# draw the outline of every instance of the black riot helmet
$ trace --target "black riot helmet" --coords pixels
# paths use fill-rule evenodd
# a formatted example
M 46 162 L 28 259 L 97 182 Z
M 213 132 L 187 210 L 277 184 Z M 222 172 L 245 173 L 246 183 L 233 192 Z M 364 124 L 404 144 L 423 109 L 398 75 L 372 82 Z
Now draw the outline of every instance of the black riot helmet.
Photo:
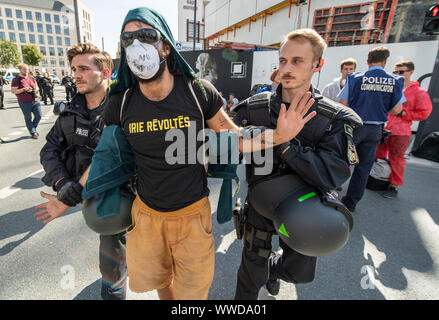
M 99 217 L 97 211 L 98 195 L 93 196 L 92 198 L 83 200 L 82 205 L 82 210 L 83 216 L 88 227 L 95 232 L 102 235 L 112 235 L 120 233 L 126 231 L 130 227 L 132 223 L 131 214 L 131 209 L 133 201 L 133 198 L 121 194 L 120 201 L 120 209 L 119 214 L 102 218 Z
M 295 251 L 308 256 L 326 256 L 334 253 L 342 249 L 349 239 L 349 234 L 353 223 L 351 214 L 339 200 L 326 194 L 304 182 L 299 176 L 290 174 L 261 182 L 254 186 L 249 194 L 249 200 L 252 206 L 262 215 L 272 221 L 282 241 Z

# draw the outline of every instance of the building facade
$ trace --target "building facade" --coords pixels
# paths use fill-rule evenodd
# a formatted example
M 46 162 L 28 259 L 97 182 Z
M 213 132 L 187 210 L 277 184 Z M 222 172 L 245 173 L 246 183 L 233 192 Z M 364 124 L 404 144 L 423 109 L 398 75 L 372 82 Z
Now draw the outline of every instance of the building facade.
M 196 49 L 199 50 L 205 48 L 205 8 L 210 1 L 211 0 L 178 0 L 178 36 L 177 40 L 178 44 L 181 48 L 181 50 L 186 50 L 183 48 L 193 48 L 194 32 L 195 30 L 195 37 Z M 195 4 L 197 5 L 196 18 L 196 22 L 194 27 L 194 16 Z
M 279 46 L 282 40 L 290 31 L 301 28 L 312 28 L 319 32 L 326 41 L 329 47 L 384 43 L 437 40 L 439 36 L 430 36 L 421 33 L 423 20 L 426 10 L 435 1 L 417 0 L 276 0 L 213 0 L 205 7 L 205 34 L 207 45 L 211 48 L 226 42 L 245 43 L 259 45 Z
M 59 1 L 45 0 L 0 0 L 0 40 L 7 40 L 15 42 L 20 52 L 25 45 L 35 45 L 39 51 L 43 54 L 43 59 L 38 66 L 31 66 L 31 70 L 46 72 L 55 74 L 60 78 L 70 71 L 70 67 L 66 54 L 69 48 L 81 41 L 89 42 L 93 42 L 93 20 L 91 12 L 84 4 L 77 0 L 63 0 Z

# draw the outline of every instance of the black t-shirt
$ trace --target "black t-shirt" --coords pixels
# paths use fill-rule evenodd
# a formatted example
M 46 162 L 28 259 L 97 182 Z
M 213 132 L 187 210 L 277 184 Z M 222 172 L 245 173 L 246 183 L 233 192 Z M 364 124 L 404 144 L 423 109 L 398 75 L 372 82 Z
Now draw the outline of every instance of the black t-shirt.
M 123 128 L 134 154 L 138 172 L 138 193 L 143 202 L 152 208 L 159 211 L 174 211 L 187 206 L 209 195 L 206 172 L 203 165 L 197 161 L 197 151 L 202 147 L 202 117 L 188 86 L 185 79 L 181 76 L 174 76 L 174 87 L 168 96 L 160 101 L 151 101 L 142 94 L 138 86 L 132 89 L 132 93 L 125 103 L 122 116 L 122 126 L 120 119 L 120 110 L 124 92 L 118 93 L 110 97 L 105 106 L 103 117 L 107 125 L 116 124 Z M 204 119 L 208 120 L 215 116 L 223 104 L 222 98 L 212 84 L 202 80 L 209 101 L 198 99 L 204 115 Z M 175 160 L 178 154 L 178 162 L 173 164 L 165 157 L 170 155 Z M 179 152 L 176 152 L 178 140 L 183 144 L 178 144 Z M 167 133 L 172 136 L 164 140 Z M 194 84 L 194 90 L 198 90 Z M 171 146 L 167 153 L 167 148 Z

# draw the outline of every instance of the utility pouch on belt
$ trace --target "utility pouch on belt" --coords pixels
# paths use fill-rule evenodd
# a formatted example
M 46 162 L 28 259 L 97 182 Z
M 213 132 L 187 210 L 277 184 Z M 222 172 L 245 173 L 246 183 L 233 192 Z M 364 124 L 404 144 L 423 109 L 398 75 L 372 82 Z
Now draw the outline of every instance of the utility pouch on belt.
M 241 198 L 238 198 L 236 202 L 235 208 L 233 210 L 232 214 L 234 222 L 234 225 L 238 241 L 239 240 L 241 240 L 244 232 L 244 227 L 246 220 L 248 212 L 249 207 L 247 202 L 242 206 Z

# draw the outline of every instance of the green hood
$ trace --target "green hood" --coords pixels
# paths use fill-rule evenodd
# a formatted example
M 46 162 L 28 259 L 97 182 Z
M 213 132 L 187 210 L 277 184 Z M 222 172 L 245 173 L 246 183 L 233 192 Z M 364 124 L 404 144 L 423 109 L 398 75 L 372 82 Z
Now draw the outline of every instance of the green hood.
M 141 7 L 130 10 L 126 16 L 121 29 L 122 32 L 126 24 L 131 21 L 136 20 L 146 23 L 150 25 L 161 33 L 166 40 L 171 44 L 171 56 L 176 60 L 180 70 L 185 77 L 192 78 L 196 78 L 195 74 L 189 64 L 185 61 L 176 48 L 174 39 L 168 25 L 162 15 L 156 11 L 145 7 Z M 136 85 L 138 81 L 134 76 L 126 62 L 126 54 L 125 49 L 121 46 L 121 52 L 117 78 L 110 88 L 110 95 L 123 91 Z

